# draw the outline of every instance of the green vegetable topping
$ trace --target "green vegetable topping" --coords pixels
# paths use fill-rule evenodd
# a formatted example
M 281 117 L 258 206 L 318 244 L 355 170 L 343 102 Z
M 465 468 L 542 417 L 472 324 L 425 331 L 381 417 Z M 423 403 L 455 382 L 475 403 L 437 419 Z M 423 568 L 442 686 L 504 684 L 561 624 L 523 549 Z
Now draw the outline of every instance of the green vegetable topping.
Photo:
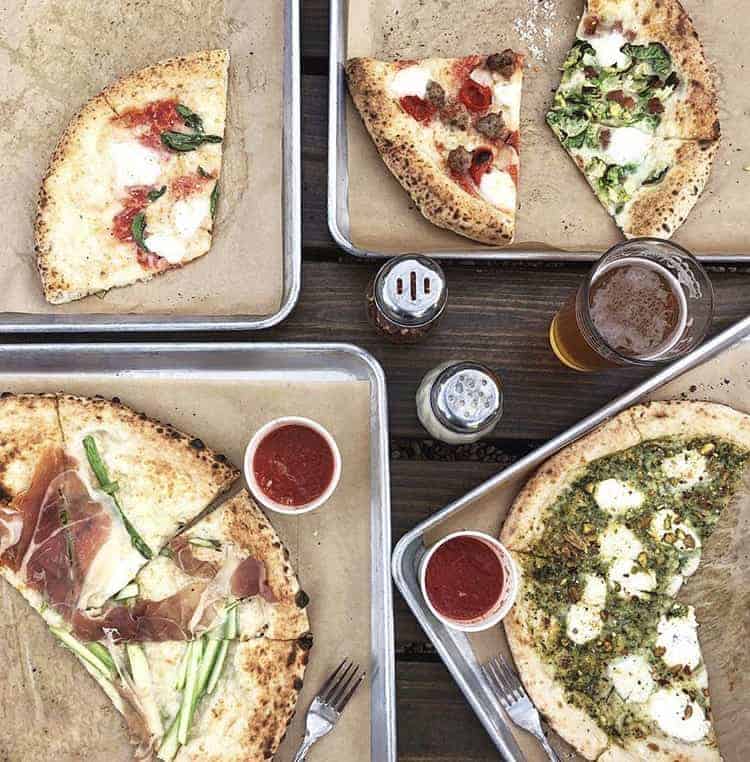
M 174 151 L 181 152 L 187 152 L 195 150 L 205 143 L 222 143 L 221 136 L 202 133 L 185 133 L 170 131 L 161 132 L 161 142 L 168 148 Z
M 166 191 L 166 184 L 159 189 L 154 189 L 150 191 L 147 195 L 147 199 L 151 202 L 155 201 L 163 195 Z
M 144 240 L 144 236 L 146 225 L 145 213 L 141 212 L 134 216 L 131 225 L 131 233 L 135 242 L 139 248 L 146 252 L 150 251 Z
M 671 56 L 661 43 L 651 43 L 647 45 L 636 45 L 628 44 L 624 46 L 623 51 L 628 56 L 636 61 L 648 63 L 653 74 L 662 77 L 668 76 L 672 69 L 672 65 Z
M 89 464 L 97 479 L 102 490 L 111 495 L 113 502 L 130 537 L 133 545 L 143 557 L 149 560 L 153 557 L 153 553 L 132 524 L 130 522 L 124 512 L 116 493 L 118 488 L 116 482 L 111 482 L 105 465 L 98 450 L 95 440 L 90 434 L 83 438 L 83 445 Z
M 182 104 L 177 104 L 176 109 L 177 113 L 181 116 L 185 125 L 191 129 L 201 133 L 204 131 L 203 123 L 201 117 L 190 109 Z
M 215 216 L 218 202 L 219 195 L 219 191 L 218 180 L 214 186 L 210 195 L 210 214 L 213 220 Z

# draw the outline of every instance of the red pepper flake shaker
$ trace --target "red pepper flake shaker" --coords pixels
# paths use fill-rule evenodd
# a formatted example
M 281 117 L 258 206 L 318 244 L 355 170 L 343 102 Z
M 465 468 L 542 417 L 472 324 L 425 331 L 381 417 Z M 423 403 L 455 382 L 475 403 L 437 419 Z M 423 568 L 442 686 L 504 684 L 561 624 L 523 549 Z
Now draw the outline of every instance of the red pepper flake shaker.
M 427 256 L 407 254 L 389 260 L 382 266 L 369 286 L 366 294 L 368 319 L 377 332 L 396 343 L 415 343 L 427 334 L 440 320 L 447 302 L 447 286 L 444 272 L 437 262 Z

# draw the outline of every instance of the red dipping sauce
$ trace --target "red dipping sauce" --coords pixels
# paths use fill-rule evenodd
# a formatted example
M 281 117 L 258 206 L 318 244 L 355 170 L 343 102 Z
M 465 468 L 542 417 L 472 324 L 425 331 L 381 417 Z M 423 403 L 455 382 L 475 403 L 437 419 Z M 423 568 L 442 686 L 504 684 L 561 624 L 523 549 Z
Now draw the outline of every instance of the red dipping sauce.
M 301 424 L 286 424 L 272 431 L 261 440 L 254 454 L 252 463 L 253 473 L 258 486 L 271 500 L 285 507 L 302 507 L 319 498 L 330 485 L 334 475 L 334 455 L 327 441 L 321 434 L 309 427 Z
M 447 541 L 437 548 L 428 561 L 425 577 L 425 588 L 431 604 L 440 615 L 458 622 L 471 622 L 482 618 L 496 608 L 504 589 L 505 576 L 501 560 L 493 548 L 481 539 L 470 536 L 458 536 Z

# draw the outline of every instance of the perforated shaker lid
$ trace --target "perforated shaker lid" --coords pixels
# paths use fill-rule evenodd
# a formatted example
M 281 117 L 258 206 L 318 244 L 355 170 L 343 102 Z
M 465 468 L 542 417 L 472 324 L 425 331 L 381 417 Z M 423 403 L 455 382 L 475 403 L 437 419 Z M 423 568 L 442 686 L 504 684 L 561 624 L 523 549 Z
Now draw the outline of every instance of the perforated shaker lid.
M 432 386 L 430 399 L 433 412 L 440 422 L 454 432 L 464 434 L 493 429 L 502 415 L 503 404 L 502 383 L 499 377 L 491 370 L 482 364 L 474 362 L 459 362 L 445 369 L 437 378 Z
M 382 267 L 375 278 L 374 289 L 374 297 L 379 310 L 392 322 L 404 327 L 420 327 L 428 324 L 440 316 L 445 307 L 447 299 L 447 285 L 444 272 L 437 262 L 425 256 L 406 254 L 390 260 Z

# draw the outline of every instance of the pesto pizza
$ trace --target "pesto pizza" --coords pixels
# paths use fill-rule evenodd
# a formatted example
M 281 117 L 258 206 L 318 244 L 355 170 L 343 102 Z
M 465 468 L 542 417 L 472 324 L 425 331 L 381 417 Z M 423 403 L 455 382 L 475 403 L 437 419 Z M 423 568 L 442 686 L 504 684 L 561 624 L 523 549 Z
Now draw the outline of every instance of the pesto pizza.
M 511 550 L 522 573 L 518 600 L 504 624 L 511 650 L 528 693 L 553 728 L 588 760 L 721 760 L 712 720 L 707 672 L 697 634 L 698 625 L 693 607 L 675 599 L 680 588 L 699 568 L 702 550 L 733 498 L 738 494 L 750 455 L 750 417 L 719 404 L 683 401 L 650 403 L 629 409 L 545 463 L 519 494 L 503 527 L 501 538 Z
M 684 221 L 706 185 L 720 137 L 717 89 L 703 49 L 691 19 L 677 0 L 588 0 L 573 47 L 562 66 L 562 78 L 546 120 L 584 175 L 601 202 L 627 236 L 670 236 Z

